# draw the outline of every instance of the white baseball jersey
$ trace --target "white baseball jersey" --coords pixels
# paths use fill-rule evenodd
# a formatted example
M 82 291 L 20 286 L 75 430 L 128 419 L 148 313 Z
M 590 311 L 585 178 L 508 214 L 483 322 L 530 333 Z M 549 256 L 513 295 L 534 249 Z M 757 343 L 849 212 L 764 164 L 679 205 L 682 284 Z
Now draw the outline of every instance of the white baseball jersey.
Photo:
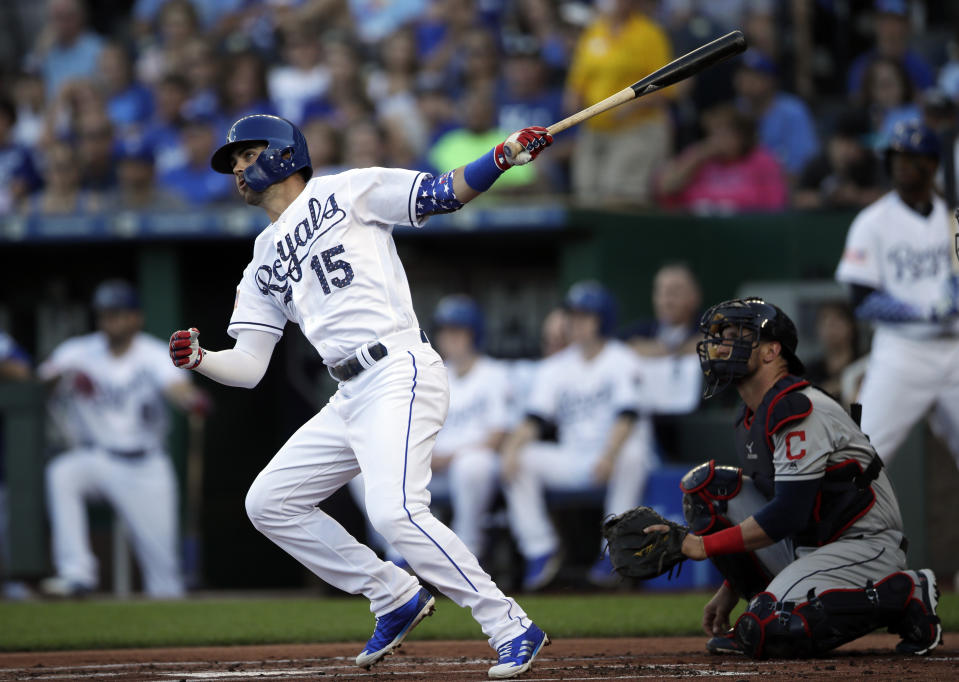
M 698 406 L 701 399 L 703 374 L 698 355 L 692 354 L 679 354 L 660 356 L 639 356 L 643 380 L 643 395 L 649 410 L 658 414 L 686 414 L 694 411 Z
M 952 242 L 951 217 L 944 201 L 938 197 L 933 198 L 933 211 L 926 218 L 906 205 L 893 190 L 861 211 L 852 224 L 848 233 L 845 249 L 836 274 L 838 281 L 880 289 L 924 312 L 928 311 L 941 302 L 946 294 L 951 274 L 951 253 L 955 247 Z M 883 333 L 892 332 L 921 338 L 942 331 L 942 325 L 925 322 L 885 323 L 879 321 L 876 328 Z M 959 330 L 959 320 L 954 327 Z
M 92 445 L 111 450 L 125 451 L 162 449 L 168 426 L 164 392 L 170 385 L 189 380 L 186 374 L 171 364 L 166 343 L 144 333 L 137 334 L 126 352 L 121 356 L 111 355 L 105 334 L 97 332 L 69 339 L 59 345 L 38 369 L 39 378 L 46 380 L 69 372 L 81 372 L 91 379 L 93 389 L 89 395 L 77 392 L 66 386 L 59 386 L 53 400 L 66 436 L 75 445 Z
M 405 272 L 398 257 L 392 237 L 392 227 L 398 223 L 420 228 L 426 219 L 417 219 L 415 192 L 423 173 L 402 169 L 370 168 L 313 178 L 287 209 L 256 238 L 253 258 L 242 277 L 228 331 L 234 338 L 241 329 L 253 329 L 281 335 L 287 320 L 295 322 L 328 365 L 337 364 L 363 344 L 399 331 L 418 327 Z
M 543 360 L 540 365 L 527 405 L 527 412 L 553 421 L 557 424 L 559 444 L 565 448 L 574 448 L 583 453 L 583 457 L 592 457 L 601 453 L 607 442 L 613 425 L 618 415 L 625 411 L 639 412 L 641 404 L 640 385 L 640 368 L 636 354 L 619 341 L 609 340 L 596 357 L 586 360 L 578 346 L 571 346 Z
M 493 432 L 506 430 L 509 426 L 507 405 L 508 387 L 507 373 L 503 364 L 488 357 L 480 356 L 474 363 L 469 372 L 462 376 L 449 369 L 450 405 L 445 423 L 437 438 L 434 451 L 445 455 L 454 454 L 463 448 L 482 445 Z

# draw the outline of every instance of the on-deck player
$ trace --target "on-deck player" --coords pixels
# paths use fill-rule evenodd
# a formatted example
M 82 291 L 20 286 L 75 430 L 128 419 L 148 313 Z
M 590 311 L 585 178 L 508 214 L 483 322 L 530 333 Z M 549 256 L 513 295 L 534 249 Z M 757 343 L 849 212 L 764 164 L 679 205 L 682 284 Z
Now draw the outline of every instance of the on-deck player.
M 524 149 L 512 159 L 501 144 L 476 161 L 438 176 L 401 169 L 367 168 L 314 179 L 305 140 L 295 125 L 276 117 L 255 114 L 238 120 L 210 162 L 215 170 L 234 175 L 237 188 L 247 203 L 264 209 L 272 222 L 255 240 L 253 259 L 242 276 L 228 332 L 237 339 L 235 348 L 212 353 L 199 347 L 196 329 L 174 332 L 169 347 L 174 363 L 229 385 L 252 387 L 260 380 L 287 321 L 296 322 L 340 384 L 330 402 L 289 439 L 255 480 L 246 498 L 247 514 L 257 528 L 325 581 L 347 592 L 366 595 L 378 620 L 373 635 L 355 662 L 369 668 L 400 644 L 415 625 L 434 610 L 434 598 L 407 572 L 379 558 L 315 505 L 362 471 L 366 485 L 366 509 L 373 526 L 420 575 L 460 605 L 470 607 L 500 659 L 488 672 L 492 678 L 514 677 L 527 670 L 548 638 L 515 602 L 500 591 L 459 538 L 430 514 L 428 487 L 432 446 L 447 414 L 449 398 L 447 370 L 418 326 L 405 273 L 392 240 L 393 225 L 422 226 L 429 215 L 455 211 L 490 187 L 509 166 L 528 163 L 553 141 L 545 128 L 525 128 L 508 137 Z
M 921 123 L 909 122 L 897 125 L 884 153 L 895 188 L 859 213 L 850 228 L 836 278 L 849 285 L 856 316 L 874 321 L 876 327 L 865 377 L 858 400 L 863 406 L 862 427 L 883 460 L 889 463 L 915 423 L 933 409 L 933 424 L 940 429 L 959 464 L 959 286 L 951 265 L 954 248 L 951 225 L 952 217 L 944 200 L 934 193 L 934 180 L 941 147 L 934 132 Z
M 780 309 L 760 299 L 736 299 L 712 306 L 701 318 L 702 341 L 698 345 L 707 398 L 733 384 L 745 404 L 735 428 L 741 468 L 702 463 L 682 479 L 684 513 L 693 531 L 683 540 L 682 553 L 695 560 L 711 558 L 727 580 L 704 608 L 703 628 L 712 637 L 706 647 L 713 653 L 744 653 L 752 657 L 801 657 L 823 653 L 883 626 L 902 636 L 897 652 L 922 655 L 941 643 L 941 623 L 935 611 L 939 594 L 932 570 L 906 570 L 905 540 L 898 502 L 880 459 L 862 431 L 838 403 L 803 379 L 804 366 L 796 355 L 797 335 L 794 324 Z M 741 597 L 750 602 L 730 632 L 729 615 Z
M 97 563 L 90 546 L 85 503 L 90 498 L 105 499 L 128 527 L 148 596 L 169 599 L 184 594 L 177 547 L 178 501 L 176 477 L 164 443 L 168 425 L 164 398 L 184 409 L 204 409 L 207 401 L 184 374 L 170 366 L 164 342 L 141 332 L 143 320 L 136 291 L 123 280 L 107 280 L 97 287 L 92 300 L 100 331 L 63 341 L 38 368 L 39 379 L 56 384 L 51 399 L 51 413 L 68 447 L 46 466 L 46 486 L 56 575 L 41 582 L 41 591 L 53 596 L 73 596 L 94 590 L 98 583 Z
M 588 488 L 597 484 L 607 485 L 605 514 L 618 514 L 637 505 L 653 463 L 649 417 L 641 414 L 640 359 L 624 344 L 612 338 L 615 327 L 615 302 L 611 293 L 595 280 L 573 284 L 566 297 L 570 346 L 540 362 L 525 409 L 526 417 L 504 442 L 502 467 L 511 528 L 526 562 L 523 583 L 524 590 L 537 590 L 547 585 L 558 572 L 562 559 L 559 537 L 550 520 L 545 498 L 546 488 Z M 609 579 L 613 567 L 604 553 L 590 570 L 590 579 L 601 584 Z M 537 440 L 546 421 L 556 423 L 558 443 Z

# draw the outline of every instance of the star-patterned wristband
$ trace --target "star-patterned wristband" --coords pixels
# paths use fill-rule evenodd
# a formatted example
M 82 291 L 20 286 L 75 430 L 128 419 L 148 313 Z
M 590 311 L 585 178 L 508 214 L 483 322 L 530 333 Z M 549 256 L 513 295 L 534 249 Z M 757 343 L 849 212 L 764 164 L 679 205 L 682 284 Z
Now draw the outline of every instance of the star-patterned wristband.
M 488 190 L 504 171 L 496 162 L 496 149 L 491 149 L 489 152 L 478 159 L 465 166 L 464 171 L 464 178 L 467 184 L 473 189 L 480 192 L 484 192 Z

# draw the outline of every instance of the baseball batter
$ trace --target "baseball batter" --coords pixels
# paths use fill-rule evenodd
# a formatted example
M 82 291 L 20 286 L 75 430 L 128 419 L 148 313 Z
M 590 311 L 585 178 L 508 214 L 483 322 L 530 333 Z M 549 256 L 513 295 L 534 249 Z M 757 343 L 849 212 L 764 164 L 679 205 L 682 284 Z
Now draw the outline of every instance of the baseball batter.
M 621 513 L 637 504 L 653 462 L 649 418 L 641 414 L 639 358 L 627 346 L 611 338 L 615 325 L 615 302 L 611 294 L 598 282 L 588 281 L 573 285 L 566 296 L 571 346 L 541 361 L 526 407 L 527 418 L 510 435 L 503 449 L 503 467 L 511 527 L 526 562 L 523 584 L 525 590 L 536 590 L 551 582 L 562 562 L 559 539 L 549 517 L 545 496 L 546 488 L 584 488 L 606 484 L 605 514 Z M 535 440 L 546 421 L 557 424 L 558 443 Z M 591 574 L 599 582 L 609 577 L 613 567 L 601 556 Z
M 328 404 L 289 439 L 255 480 L 246 498 L 247 514 L 258 529 L 325 581 L 347 592 L 366 595 L 378 620 L 372 637 L 356 659 L 357 666 L 369 667 L 398 646 L 414 626 L 434 610 L 434 598 L 415 578 L 360 543 L 316 505 L 362 471 L 365 482 L 366 511 L 373 526 L 407 560 L 414 571 L 472 613 L 498 653 L 499 661 L 488 671 L 491 678 L 507 678 L 525 672 L 548 639 L 515 602 L 500 591 L 460 539 L 430 514 L 428 488 L 432 447 L 446 417 L 449 400 L 448 372 L 417 323 L 406 276 L 392 240 L 393 225 L 422 226 L 430 214 L 455 211 L 490 187 L 507 168 L 529 162 L 553 140 L 544 128 L 526 128 L 510 136 L 523 150 L 513 159 L 502 143 L 476 161 L 438 176 L 401 169 L 371 168 L 314 178 L 303 134 L 286 119 L 255 114 L 236 121 L 211 163 L 215 170 L 232 175 L 246 203 L 264 208 L 271 222 L 255 240 L 253 257 L 240 282 L 228 331 L 237 341 L 233 349 L 210 353 L 199 346 L 197 329 L 173 333 L 169 347 L 174 363 L 229 385 L 252 387 L 259 382 L 288 320 L 297 323 L 340 385 Z
M 727 579 L 704 609 L 703 628 L 713 637 L 706 646 L 713 653 L 737 652 L 754 657 L 796 657 L 822 653 L 883 626 L 901 635 L 898 652 L 923 655 L 941 643 L 941 626 L 936 610 L 939 595 L 933 571 L 906 569 L 906 547 L 898 503 L 881 461 L 868 439 L 836 401 L 801 378 L 805 367 L 796 355 L 797 336 L 794 324 L 780 309 L 760 299 L 740 299 L 722 302 L 705 312 L 700 325 L 704 337 L 698 346 L 708 397 L 733 384 L 745 404 L 735 429 L 742 468 L 717 466 L 711 461 L 692 470 L 682 479 L 685 515 L 693 531 L 682 542 L 683 554 L 693 559 L 711 558 Z M 729 613 L 741 597 L 749 599 L 748 607 L 729 633 Z
M 875 334 L 859 401 L 863 405 L 862 428 L 886 463 L 893 457 L 915 423 L 932 411 L 934 420 L 959 463 L 959 287 L 953 266 L 952 218 L 946 203 L 932 190 L 941 146 L 934 132 L 920 123 L 910 122 L 897 125 L 884 154 L 895 188 L 859 213 L 849 229 L 845 249 L 835 277 L 849 285 L 856 316 L 875 322 Z
M 148 596 L 169 599 L 184 594 L 178 554 L 178 494 L 175 474 L 164 443 L 168 427 L 165 399 L 185 409 L 202 408 L 204 400 L 185 375 L 169 365 L 165 343 L 140 331 L 142 320 L 136 292 L 126 281 L 108 280 L 95 289 L 93 301 L 100 331 L 64 341 L 38 369 L 39 379 L 56 384 L 51 400 L 51 413 L 69 447 L 49 463 L 45 474 L 56 576 L 41 583 L 41 590 L 53 596 L 73 596 L 94 590 L 98 583 L 98 566 L 90 547 L 85 502 L 90 499 L 103 499 L 110 504 L 129 530 Z

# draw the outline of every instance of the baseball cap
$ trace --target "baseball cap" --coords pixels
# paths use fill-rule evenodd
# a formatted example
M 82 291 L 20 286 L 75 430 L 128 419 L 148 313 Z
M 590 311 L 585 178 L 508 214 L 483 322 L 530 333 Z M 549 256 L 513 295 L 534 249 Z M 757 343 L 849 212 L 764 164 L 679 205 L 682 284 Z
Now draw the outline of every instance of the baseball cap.
M 741 59 L 741 67 L 749 69 L 773 77 L 777 76 L 778 70 L 774 61 L 765 54 L 755 49 L 749 49 L 743 55 Z
M 117 140 L 114 147 L 114 156 L 117 161 L 130 160 L 142 161 L 150 164 L 154 164 L 154 153 L 152 147 L 139 137 L 126 137 Z
M 907 0 L 875 0 L 875 11 L 879 14 L 890 14 L 902 17 L 908 17 L 909 8 Z
M 114 310 L 136 310 L 140 309 L 139 298 L 135 289 L 126 280 L 112 279 L 103 282 L 97 286 L 92 299 L 92 305 L 95 311 Z

